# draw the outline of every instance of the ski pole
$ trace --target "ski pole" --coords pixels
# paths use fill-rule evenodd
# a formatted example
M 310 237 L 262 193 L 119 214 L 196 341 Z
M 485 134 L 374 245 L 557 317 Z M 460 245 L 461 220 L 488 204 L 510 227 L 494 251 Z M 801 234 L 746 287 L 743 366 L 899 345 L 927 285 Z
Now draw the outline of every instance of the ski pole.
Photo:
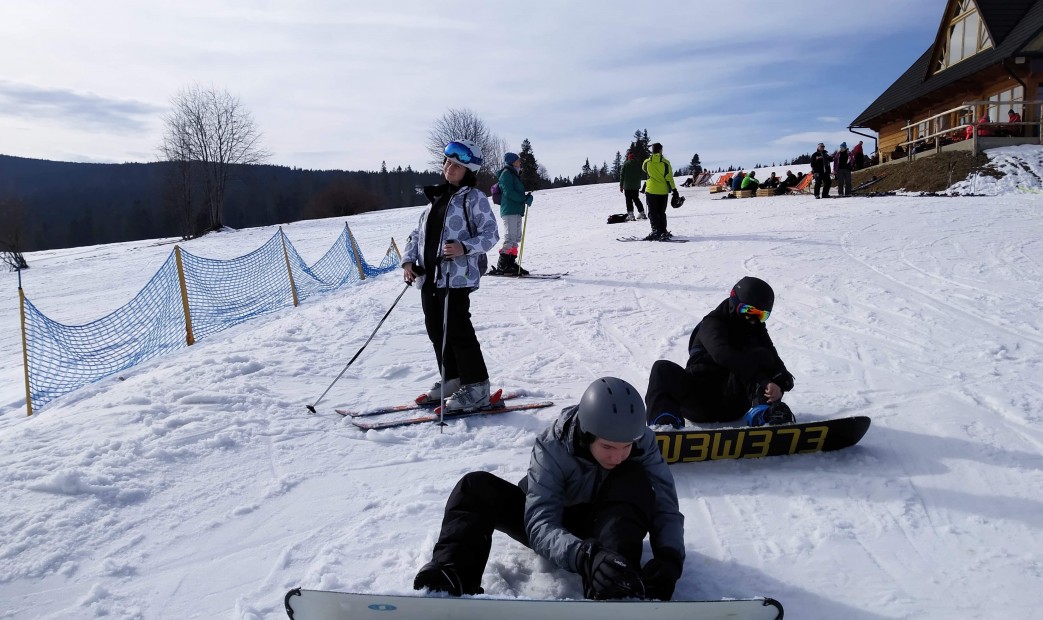
M 439 433 L 442 434 L 445 426 L 444 417 L 446 397 L 445 390 L 446 382 L 445 361 L 447 338 L 449 295 L 448 280 L 445 292 L 445 296 L 443 308 L 443 333 L 441 351 L 441 381 L 439 417 Z
M 316 413 L 316 407 L 322 400 L 333 386 L 337 383 L 350 366 L 359 356 L 376 334 L 379 329 L 407 290 L 411 287 L 411 283 L 407 283 L 391 306 L 384 315 L 366 341 L 346 365 L 334 380 L 313 404 L 305 406 L 312 413 Z
M 524 247 L 524 243 L 527 226 L 527 218 L 529 207 L 527 204 L 526 207 L 523 219 L 523 229 L 520 241 L 519 251 L 517 260 L 517 264 L 519 269 L 519 276 L 521 273 L 522 262 L 522 258 Z

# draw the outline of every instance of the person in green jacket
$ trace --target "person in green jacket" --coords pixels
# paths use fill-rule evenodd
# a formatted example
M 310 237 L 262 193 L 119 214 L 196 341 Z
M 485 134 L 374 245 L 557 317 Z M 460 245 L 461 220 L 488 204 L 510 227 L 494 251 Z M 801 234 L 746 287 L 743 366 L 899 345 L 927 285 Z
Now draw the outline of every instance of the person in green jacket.
M 672 193 L 677 198 L 678 192 L 673 177 L 673 170 L 670 162 L 662 154 L 662 144 L 655 142 L 652 146 L 652 155 L 642 163 L 642 169 L 648 176 L 646 187 L 646 198 L 650 223 L 653 231 L 644 239 L 656 241 L 667 239 L 673 235 L 667 230 L 666 208 L 668 201 L 668 195 Z
M 637 219 L 647 219 L 639 192 L 644 176 L 640 166 L 634 158 L 633 152 L 628 151 L 625 161 L 622 166 L 620 176 L 620 191 L 625 197 L 627 214 L 626 221 L 635 221 L 634 208 L 635 204 L 638 212 Z
M 760 185 L 759 181 L 755 176 L 755 171 L 751 171 L 746 176 L 743 180 L 741 184 L 741 190 L 751 190 L 755 192 L 759 189 Z
M 525 188 L 520 176 L 521 162 L 519 155 L 509 151 L 504 157 L 505 165 L 498 175 L 498 184 L 501 192 L 500 213 L 504 228 L 504 241 L 499 254 L 498 263 L 490 273 L 513 275 L 528 275 L 528 271 L 521 268 L 517 261 L 522 233 L 523 219 L 526 209 L 533 201 L 532 193 L 526 193 Z

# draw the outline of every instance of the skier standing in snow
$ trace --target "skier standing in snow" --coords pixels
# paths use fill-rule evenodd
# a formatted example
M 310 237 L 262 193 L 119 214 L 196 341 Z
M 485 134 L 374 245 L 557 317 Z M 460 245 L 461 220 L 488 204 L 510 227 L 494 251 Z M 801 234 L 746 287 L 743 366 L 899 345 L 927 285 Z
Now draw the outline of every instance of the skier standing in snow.
M 816 199 L 820 198 L 820 189 L 822 198 L 828 198 L 832 183 L 831 179 L 829 155 L 825 148 L 824 143 L 819 143 L 816 152 L 811 155 L 811 170 L 814 176 L 814 194 Z
M 535 440 L 526 478 L 515 485 L 483 470 L 464 475 L 451 493 L 431 561 L 418 572 L 413 587 L 457 595 L 482 593 L 481 579 L 491 548 L 493 530 L 501 531 L 565 570 L 581 574 L 585 598 L 599 599 L 634 597 L 669 600 L 682 571 L 685 555 L 683 521 L 672 476 L 658 448 L 654 433 L 645 424 L 644 406 L 640 394 L 629 383 L 609 376 L 592 382 L 577 405 L 565 408 L 559 418 Z M 653 556 L 641 567 L 642 541 L 648 533 Z
M 652 155 L 642 163 L 642 169 L 648 177 L 646 185 L 646 198 L 650 223 L 653 231 L 644 239 L 656 241 L 671 238 L 671 234 L 667 229 L 666 209 L 668 201 L 668 195 L 672 193 L 676 200 L 679 196 L 673 177 L 673 172 L 671 164 L 662 154 L 662 144 L 655 142 L 652 146 Z
M 685 368 L 669 360 L 658 360 L 653 365 L 645 398 L 649 424 L 683 427 L 686 419 L 697 423 L 733 421 L 742 418 L 751 426 L 793 422 L 793 414 L 781 400 L 783 393 L 793 389 L 794 379 L 778 355 L 765 325 L 774 303 L 774 291 L 765 281 L 748 276 L 736 283 L 729 295 L 694 328 L 689 340 L 689 359 Z
M 527 207 L 531 206 L 533 199 L 531 192 L 527 194 L 520 175 L 521 161 L 519 155 L 509 151 L 504 157 L 505 166 L 498 175 L 498 183 L 501 193 L 500 214 L 504 224 L 504 233 L 503 244 L 500 251 L 496 272 L 511 275 L 528 275 L 528 271 L 521 268 L 517 261 L 522 232 L 523 218 Z
M 620 192 L 624 194 L 627 212 L 626 221 L 635 221 L 634 209 L 635 205 L 638 212 L 636 219 L 647 219 L 643 205 L 640 199 L 640 190 L 644 175 L 640 166 L 635 159 L 632 151 L 628 151 L 620 173 Z
M 846 142 L 842 142 L 838 150 L 833 157 L 833 171 L 838 187 L 838 197 L 850 197 L 852 194 L 852 178 L 853 156 L 849 151 Z
M 449 142 L 444 150 L 443 174 L 447 183 L 424 188 L 431 205 L 421 213 L 418 225 L 409 236 L 401 262 L 405 282 L 419 285 L 427 332 L 435 351 L 441 377 L 427 393 L 425 403 L 440 402 L 444 394 L 446 411 L 478 408 L 489 404 L 490 394 L 487 368 L 470 317 L 470 293 L 478 288 L 482 270 L 480 260 L 499 240 L 496 220 L 485 194 L 475 188 L 482 161 L 480 148 L 468 139 Z

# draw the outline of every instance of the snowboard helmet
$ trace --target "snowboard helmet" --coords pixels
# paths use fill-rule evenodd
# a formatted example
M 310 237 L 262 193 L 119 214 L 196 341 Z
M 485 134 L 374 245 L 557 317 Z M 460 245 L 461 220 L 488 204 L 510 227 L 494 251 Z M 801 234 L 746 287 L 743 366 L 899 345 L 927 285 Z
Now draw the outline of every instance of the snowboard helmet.
M 684 203 L 686 198 L 682 196 L 675 192 L 671 200 L 671 205 L 673 208 L 677 208 L 681 207 Z
M 731 311 L 741 313 L 744 308 L 750 306 L 765 313 L 760 322 L 767 320 L 767 314 L 772 311 L 774 300 L 774 293 L 772 288 L 764 281 L 756 277 L 746 276 L 736 283 L 731 290 L 729 299 Z
M 448 159 L 452 159 L 456 162 L 462 165 L 471 171 L 477 173 L 484 163 L 481 148 L 473 141 L 465 139 L 451 141 L 444 147 L 444 156 Z
M 604 377 L 596 380 L 588 386 L 581 398 L 577 414 L 580 430 L 602 439 L 615 442 L 634 442 L 644 434 L 646 427 L 645 420 L 646 416 L 645 407 L 642 397 L 634 387 L 624 380 L 613 377 Z

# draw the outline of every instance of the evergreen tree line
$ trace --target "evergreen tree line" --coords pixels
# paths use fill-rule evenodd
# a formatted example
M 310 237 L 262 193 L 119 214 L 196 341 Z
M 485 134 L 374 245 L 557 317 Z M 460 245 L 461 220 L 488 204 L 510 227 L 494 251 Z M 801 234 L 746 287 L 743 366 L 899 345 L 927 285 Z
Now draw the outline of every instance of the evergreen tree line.
M 208 229 L 210 223 L 205 209 L 195 209 L 186 223 L 176 202 L 169 172 L 172 162 L 109 164 L 68 163 L 29 159 L 0 155 L 0 211 L 4 216 L 3 229 L 18 227 L 17 245 L 20 252 L 165 237 L 190 238 Z M 440 173 L 415 171 L 408 167 L 388 168 L 385 163 L 379 172 L 365 171 L 310 170 L 270 165 L 232 166 L 224 207 L 224 223 L 234 229 L 287 223 L 305 219 L 345 216 L 383 209 L 423 205 L 426 201 L 419 188 L 443 181 Z M 194 204 L 202 205 L 202 188 L 197 179 L 191 189 Z

